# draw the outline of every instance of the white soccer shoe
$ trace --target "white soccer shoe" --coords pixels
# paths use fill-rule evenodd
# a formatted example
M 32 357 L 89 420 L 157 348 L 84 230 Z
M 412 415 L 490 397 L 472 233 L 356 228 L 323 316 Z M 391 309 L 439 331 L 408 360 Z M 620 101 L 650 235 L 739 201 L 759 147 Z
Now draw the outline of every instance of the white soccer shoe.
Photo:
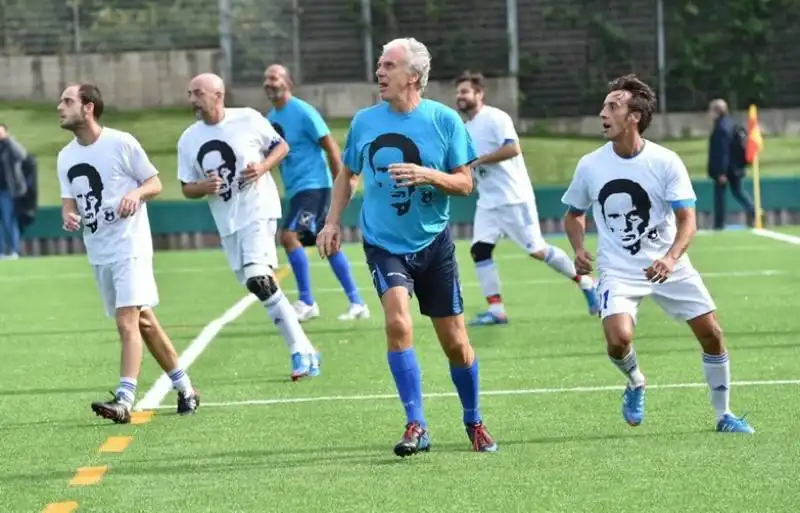
M 312 305 L 308 305 L 301 300 L 297 300 L 293 305 L 298 317 L 299 322 L 305 322 L 320 316 L 319 308 L 317 302 Z
M 338 316 L 338 319 L 342 321 L 356 320 L 359 319 L 368 319 L 370 316 L 370 312 L 368 306 L 365 304 L 357 304 L 351 303 L 346 312 Z

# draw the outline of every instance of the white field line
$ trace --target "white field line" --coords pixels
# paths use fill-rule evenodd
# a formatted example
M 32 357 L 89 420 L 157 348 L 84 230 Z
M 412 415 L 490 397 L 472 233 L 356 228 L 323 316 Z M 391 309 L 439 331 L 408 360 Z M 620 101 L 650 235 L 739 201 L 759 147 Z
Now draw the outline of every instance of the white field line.
M 369 395 L 332 396 L 285 398 L 220 402 L 205 402 L 201 404 L 203 408 L 214 407 L 261 406 L 342 401 L 349 402 L 398 399 L 396 394 L 371 394 Z M 481 396 L 503 396 L 560 394 L 606 392 L 620 392 L 625 385 L 612 385 L 610 386 L 587 386 L 564 388 L 538 388 L 524 389 L 490 390 L 481 391 Z M 800 385 L 800 379 L 790 380 L 744 381 L 732 382 L 731 386 L 777 386 Z M 676 383 L 674 384 L 648 384 L 648 390 L 661 389 L 677 389 L 708 388 L 707 383 Z M 457 392 L 442 392 L 424 394 L 424 399 L 457 397 Z M 174 409 L 173 405 L 159 406 L 159 409 Z
M 768 238 L 796 245 L 800 245 L 800 237 L 795 236 L 769 230 L 763 229 L 753 229 L 752 233 L 759 236 Z
M 92 274 L 88 271 L 70 272 L 56 275 L 20 274 L 0 276 L 0 283 L 12 283 L 42 280 L 54 281 L 91 278 Z M 744 252 L 748 253 L 761 252 L 774 252 L 775 248 L 768 245 L 761 244 L 757 245 L 715 246 L 692 248 L 689 254 L 720 253 L 727 253 Z M 218 265 L 166 268 L 156 261 L 155 276 L 198 274 L 219 271 L 229 271 L 228 266 L 223 264 Z M 521 252 L 494 256 L 494 260 L 499 262 L 506 261 L 513 261 L 532 260 L 529 256 Z M 310 258 L 310 267 L 329 267 L 329 263 L 314 257 L 316 253 L 312 252 Z M 351 258 L 350 263 L 351 267 L 356 268 L 366 267 L 366 262 L 361 258 Z M 792 237 L 787 235 L 777 234 L 782 237 Z

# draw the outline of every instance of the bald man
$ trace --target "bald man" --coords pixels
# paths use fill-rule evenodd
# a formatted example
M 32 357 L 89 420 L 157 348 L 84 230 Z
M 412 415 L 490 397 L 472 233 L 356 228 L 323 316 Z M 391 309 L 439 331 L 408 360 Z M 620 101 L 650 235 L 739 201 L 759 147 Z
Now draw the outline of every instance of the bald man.
M 315 246 L 318 231 L 324 224 L 328 209 L 333 179 L 341 172 L 342 166 L 340 149 L 322 117 L 314 107 L 292 94 L 292 79 L 285 67 L 275 63 L 265 70 L 264 89 L 274 108 L 266 115 L 277 131 L 290 145 L 289 155 L 281 162 L 280 169 L 286 196 L 290 199 L 289 215 L 285 216 L 280 238 L 293 270 L 300 298 L 293 304 L 302 322 L 320 316 L 319 308 L 312 293 L 308 258 L 304 247 Z M 337 252 L 329 258 L 330 266 L 340 283 L 349 302 L 349 308 L 337 318 L 344 321 L 368 318 L 370 313 L 361 296 L 352 274 L 348 260 L 343 252 Z M 355 176 L 353 187 L 358 183 Z
M 721 230 L 725 227 L 726 210 L 725 206 L 726 194 L 726 186 L 730 185 L 731 191 L 735 199 L 740 203 L 747 215 L 747 224 L 752 226 L 755 218 L 755 208 L 749 196 L 744 190 L 742 184 L 746 169 L 745 154 L 746 135 L 743 128 L 737 125 L 729 114 L 727 103 L 721 99 L 715 99 L 709 103 L 709 115 L 714 121 L 714 125 L 709 142 L 708 175 L 714 183 L 714 229 Z
M 275 279 L 273 270 L 278 267 L 273 227 L 269 228 L 270 206 L 276 200 L 271 190 L 276 188 L 269 172 L 286 157 L 290 148 L 260 113 L 251 108 L 228 108 L 224 107 L 225 87 L 221 78 L 212 74 L 203 74 L 193 78 L 188 87 L 189 102 L 198 120 L 186 129 L 178 142 L 178 175 L 184 196 L 191 199 L 206 199 L 220 235 L 222 248 L 238 281 L 260 300 L 273 323 L 281 332 L 291 355 L 291 379 L 295 381 L 306 376 L 316 376 L 320 372 L 319 355 L 300 326 L 297 314 Z

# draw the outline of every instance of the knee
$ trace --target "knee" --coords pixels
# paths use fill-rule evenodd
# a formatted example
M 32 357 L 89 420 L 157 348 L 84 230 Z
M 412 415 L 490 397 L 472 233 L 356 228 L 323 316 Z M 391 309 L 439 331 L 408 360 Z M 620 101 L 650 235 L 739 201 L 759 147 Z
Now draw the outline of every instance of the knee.
M 279 287 L 273 276 L 265 275 L 261 275 L 257 276 L 252 276 L 247 278 L 245 284 L 247 290 L 258 298 L 262 302 L 266 301 L 279 292 Z
M 122 334 L 128 334 L 133 333 L 139 330 L 139 325 L 140 315 L 137 307 L 124 307 L 117 309 L 115 318 L 118 331 Z
M 279 237 L 282 245 L 286 251 L 291 251 L 301 246 L 300 242 L 296 233 L 290 231 L 282 230 Z
M 153 311 L 149 309 L 141 310 L 138 323 L 139 329 L 142 334 L 146 336 L 153 334 L 157 328 L 157 322 L 154 315 Z
M 451 363 L 458 366 L 470 366 L 474 357 L 473 352 L 462 316 L 454 316 L 450 317 L 434 319 L 436 333 L 443 351 Z
M 702 323 L 700 326 L 694 327 L 694 331 L 705 352 L 712 354 L 721 354 L 724 350 L 724 334 L 721 326 L 715 317 L 709 317 L 707 322 Z
M 491 244 L 479 241 L 473 244 L 470 251 L 474 263 L 479 263 L 491 260 L 492 258 L 493 250 L 495 246 Z
M 609 354 L 613 355 L 617 353 L 621 356 L 625 353 L 628 347 L 632 344 L 633 338 L 633 326 L 629 323 L 608 323 L 604 328 Z
M 398 313 L 386 317 L 385 328 L 387 339 L 387 343 L 389 351 L 397 351 L 406 349 L 411 346 L 412 330 L 412 324 L 409 316 Z

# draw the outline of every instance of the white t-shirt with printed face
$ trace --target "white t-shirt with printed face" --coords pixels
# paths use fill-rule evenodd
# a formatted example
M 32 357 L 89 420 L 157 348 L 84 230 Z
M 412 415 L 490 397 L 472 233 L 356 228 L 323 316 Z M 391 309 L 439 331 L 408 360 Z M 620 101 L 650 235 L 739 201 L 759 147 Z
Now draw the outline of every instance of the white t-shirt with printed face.
M 500 162 L 481 165 L 474 173 L 479 198 L 477 204 L 479 208 L 493 208 L 505 205 L 524 203 L 533 200 L 534 194 L 530 178 L 528 174 L 522 154 Z M 466 122 L 466 127 L 472 139 L 479 157 L 494 152 L 510 141 L 520 142 L 511 117 L 505 112 L 492 106 L 484 105 L 472 119 Z
M 256 221 L 279 218 L 281 214 L 278 190 L 269 172 L 255 183 L 242 187 L 239 181 L 241 174 L 248 164 L 262 162 L 265 154 L 282 140 L 268 121 L 253 108 L 226 108 L 224 120 L 215 125 L 208 125 L 199 120 L 185 130 L 178 142 L 178 179 L 184 183 L 193 183 L 206 179 L 208 173 L 213 172 L 218 174 L 222 180 L 222 185 L 217 195 L 207 197 L 212 215 L 221 236 L 227 236 Z
M 59 152 L 57 159 L 57 170 L 62 198 L 75 200 L 82 220 L 84 241 L 89 262 L 93 265 L 103 265 L 136 257 L 153 255 L 152 240 L 146 203 L 142 203 L 139 210 L 133 215 L 123 219 L 117 213 L 120 200 L 148 179 L 158 174 L 139 142 L 129 133 L 104 127 L 98 139 L 91 145 L 83 146 L 74 139 Z
M 674 242 L 677 231 L 674 209 L 680 206 L 694 206 L 696 196 L 685 165 L 676 153 L 651 141 L 646 141 L 642 151 L 633 158 L 623 158 L 615 153 L 611 142 L 580 159 L 571 183 L 561 201 L 572 208 L 583 210 L 593 207 L 593 216 L 598 232 L 597 269 L 601 273 L 629 279 L 646 279 L 644 271 L 654 260 L 664 257 Z M 691 264 L 685 253 L 676 265 L 675 270 Z

